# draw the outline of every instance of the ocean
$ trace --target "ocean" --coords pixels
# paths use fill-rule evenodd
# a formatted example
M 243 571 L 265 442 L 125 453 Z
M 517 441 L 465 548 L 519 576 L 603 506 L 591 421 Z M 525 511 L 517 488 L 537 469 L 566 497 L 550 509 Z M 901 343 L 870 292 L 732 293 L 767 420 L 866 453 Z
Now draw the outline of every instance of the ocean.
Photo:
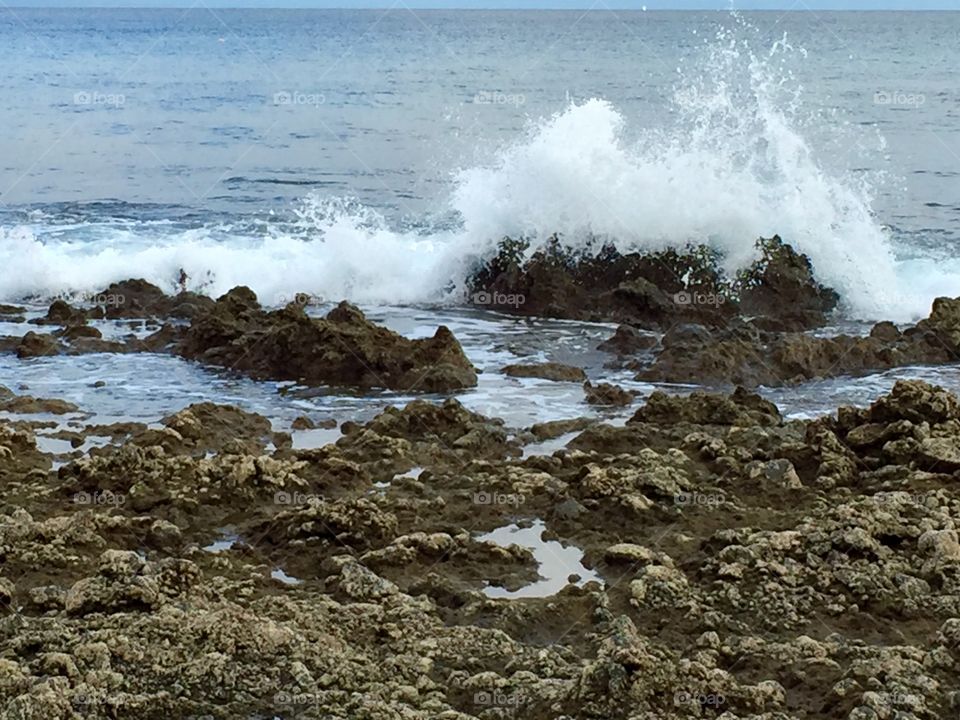
M 464 277 L 505 235 L 545 239 L 555 232 L 572 244 L 600 235 L 623 249 L 656 249 L 704 241 L 722 252 L 731 271 L 753 260 L 755 239 L 776 233 L 812 259 L 818 277 L 843 298 L 837 325 L 860 332 L 882 318 L 904 323 L 927 315 L 933 297 L 960 295 L 960 263 L 956 256 L 960 186 L 960 101 L 955 82 L 960 14 L 948 13 L 413 11 L 401 6 L 382 11 L 5 9 L 0 15 L 0 124 L 0 301 L 26 303 L 39 314 L 53 296 L 92 293 L 115 281 L 140 276 L 172 292 L 183 269 L 190 287 L 216 296 L 239 283 L 250 286 L 266 305 L 280 305 L 302 291 L 331 302 L 349 298 L 377 320 L 414 337 L 448 323 L 484 374 L 464 403 L 519 425 L 583 412 L 580 389 L 501 378 L 496 369 L 507 361 L 550 359 L 587 366 L 591 376 L 649 392 L 623 371 L 609 370 L 595 346 L 614 326 L 507 317 L 462 305 Z M 216 373 L 170 357 L 86 356 L 0 362 L 0 382 L 79 402 L 103 417 L 156 418 L 200 398 L 234 402 L 283 420 L 316 408 L 343 417 L 406 399 L 388 393 L 360 398 L 335 393 L 280 398 L 276 386 Z M 835 408 L 838 401 L 867 402 L 891 385 L 897 372 L 851 382 L 838 380 L 768 393 L 793 413 L 805 416 Z M 953 368 L 945 368 L 920 371 L 953 386 Z M 110 378 L 109 389 L 91 392 L 92 381 Z

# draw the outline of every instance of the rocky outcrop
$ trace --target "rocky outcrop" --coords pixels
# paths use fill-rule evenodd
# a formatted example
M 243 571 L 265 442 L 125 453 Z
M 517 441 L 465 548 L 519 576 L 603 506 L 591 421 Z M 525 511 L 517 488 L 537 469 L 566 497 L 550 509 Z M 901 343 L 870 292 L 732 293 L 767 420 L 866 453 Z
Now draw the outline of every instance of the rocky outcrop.
M 343 302 L 323 319 L 310 318 L 299 305 L 291 304 L 281 310 L 269 312 L 261 308 L 253 292 L 246 288 L 236 288 L 219 298 L 210 311 L 196 316 L 176 347 L 176 352 L 190 359 L 225 367 L 260 378 L 292 380 L 311 385 L 330 385 L 366 388 L 380 387 L 408 392 L 443 392 L 467 388 L 476 385 L 476 373 L 453 334 L 445 327 L 440 327 L 432 338 L 410 340 L 369 321 L 358 308 Z
M 669 334 L 664 338 L 662 350 L 651 365 L 641 370 L 636 379 L 662 382 L 718 384 L 734 383 L 753 387 L 764 385 L 769 387 L 843 375 L 862 375 L 910 365 L 953 363 L 960 360 L 960 332 L 960 300 L 941 298 L 936 301 L 930 316 L 916 325 L 901 331 L 890 323 L 878 323 L 867 337 L 851 336 L 818 337 L 802 333 L 774 333 L 759 329 L 755 323 L 736 322 L 721 330 L 710 330 L 702 326 L 682 334 Z
M 644 328 L 665 329 L 679 322 L 693 322 L 720 328 L 739 313 L 755 316 L 762 327 L 780 330 L 801 330 L 820 326 L 838 303 L 838 295 L 815 281 L 810 262 L 776 237 L 758 241 L 758 260 L 734 279 L 722 275 L 718 254 L 704 246 L 645 254 L 622 254 L 609 245 L 594 251 L 573 251 L 555 236 L 540 249 L 530 254 L 528 242 L 506 239 L 500 245 L 498 255 L 477 270 L 469 280 L 472 303 L 507 313 L 621 323 Z
M 122 444 L 94 448 L 52 472 L 28 422 L 0 424 L 0 718 L 314 717 L 488 720 L 493 717 L 648 719 L 948 718 L 960 687 L 960 543 L 958 539 L 960 399 L 925 382 L 903 381 L 868 408 L 847 408 L 815 421 L 785 421 L 773 405 L 741 389 L 730 395 L 651 396 L 624 427 L 582 419 L 540 426 L 538 438 L 584 429 L 573 442 L 549 455 L 519 456 L 519 443 L 499 421 L 470 412 L 454 400 L 439 405 L 419 400 L 361 423 L 347 422 L 337 443 L 299 452 L 279 442 L 267 419 L 233 408 L 198 403 L 164 420 L 161 428 L 99 428 Z M 558 581 L 546 596 L 512 598 L 548 579 Z

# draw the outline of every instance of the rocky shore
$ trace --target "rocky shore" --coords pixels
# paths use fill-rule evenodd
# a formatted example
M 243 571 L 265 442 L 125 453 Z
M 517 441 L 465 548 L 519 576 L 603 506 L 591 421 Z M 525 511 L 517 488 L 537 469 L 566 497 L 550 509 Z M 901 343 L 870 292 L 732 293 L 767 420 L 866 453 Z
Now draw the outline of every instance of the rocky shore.
M 0 718 L 506 718 L 946 718 L 960 712 L 960 452 L 960 400 L 920 381 L 906 381 L 867 409 L 841 408 L 835 418 L 785 422 L 775 406 L 741 388 L 730 395 L 650 396 L 623 428 L 593 423 L 553 455 L 521 455 L 532 434 L 465 410 L 457 401 L 413 403 L 363 424 L 345 423 L 341 440 L 318 449 L 294 451 L 267 419 L 227 406 L 196 404 L 164 420 L 161 428 L 112 429 L 117 443 L 93 449 L 57 468 L 37 446 L 34 420 L 0 421 L 0 472 L 5 490 L 0 511 Z M 545 545 L 554 540 L 583 551 L 581 577 L 567 564 L 539 565 L 534 548 L 492 542 L 484 535 L 504 526 L 535 527 Z M 559 592 L 545 597 L 508 597 L 547 574 L 560 572 Z M 93 426 L 77 430 L 80 438 L 109 432 Z
M 467 409 L 453 394 L 477 385 L 477 372 L 457 338 L 443 325 L 413 340 L 376 324 L 348 302 L 315 314 L 306 295 L 273 309 L 242 286 L 214 299 L 187 292 L 171 295 L 139 279 L 109 286 L 86 308 L 57 299 L 40 318 L 15 305 L 0 310 L 32 331 L 0 339 L 0 349 L 22 358 L 95 353 L 162 353 L 253 377 L 363 393 L 378 388 L 435 395 L 338 424 L 329 443 L 304 449 L 266 417 L 230 405 L 199 401 L 154 423 L 97 423 L 76 404 L 0 389 L 0 720 L 215 718 L 349 720 L 672 720 L 682 718 L 932 720 L 960 715 L 960 399 L 938 386 L 907 379 L 871 404 L 814 419 L 790 420 L 752 388 L 917 364 L 954 363 L 960 350 L 960 300 L 938 299 L 928 318 L 907 329 L 881 322 L 865 337 L 810 332 L 827 325 L 839 298 L 814 280 L 809 261 L 776 238 L 761 242 L 762 260 L 731 281 L 704 249 L 654 256 L 571 256 L 557 244 L 525 260 L 523 243 L 511 243 L 470 281 L 477 302 L 508 313 L 622 323 L 599 347 L 612 364 L 644 379 L 716 386 L 684 396 L 658 391 L 643 397 L 559 361 L 520 362 L 495 369 L 513 382 L 543 382 L 583 394 L 583 408 L 629 408 L 623 425 L 584 415 L 519 428 Z M 130 333 L 105 338 L 96 322 L 129 323 Z M 293 428 L 329 427 L 330 419 L 303 415 Z M 501 309 L 492 298 L 525 298 Z M 70 448 L 53 453 L 50 437 Z

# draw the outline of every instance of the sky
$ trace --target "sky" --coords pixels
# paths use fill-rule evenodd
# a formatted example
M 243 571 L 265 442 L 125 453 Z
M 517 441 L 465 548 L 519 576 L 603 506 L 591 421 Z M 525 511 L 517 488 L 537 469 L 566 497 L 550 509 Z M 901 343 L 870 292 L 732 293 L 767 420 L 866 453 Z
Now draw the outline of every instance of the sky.
M 553 8 L 576 9 L 580 8 L 613 9 L 729 9 L 732 0 L 0 0 L 0 10 L 5 5 L 16 7 L 45 7 L 60 6 L 83 7 L 179 7 L 204 6 L 214 8 L 240 7 L 379 8 L 399 7 L 422 8 Z M 739 9 L 802 10 L 829 10 L 833 9 L 860 10 L 960 10 L 960 0 L 733 0 L 733 5 Z

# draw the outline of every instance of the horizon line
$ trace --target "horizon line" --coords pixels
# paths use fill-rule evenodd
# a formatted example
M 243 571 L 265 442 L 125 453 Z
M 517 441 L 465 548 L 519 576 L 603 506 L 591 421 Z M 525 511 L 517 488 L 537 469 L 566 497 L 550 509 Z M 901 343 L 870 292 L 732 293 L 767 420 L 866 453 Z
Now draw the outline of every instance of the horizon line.
M 792 7 L 788 9 L 776 8 L 720 8 L 714 7 L 684 8 L 656 8 L 538 7 L 533 8 L 513 7 L 486 7 L 480 6 L 458 7 L 419 6 L 415 2 L 378 6 L 339 6 L 311 7 L 301 4 L 263 6 L 259 4 L 243 4 L 218 6 L 211 8 L 205 3 L 184 0 L 183 4 L 157 5 L 128 4 L 122 5 L 96 5 L 61 3 L 38 5 L 25 5 L 5 4 L 0 0 L 0 9 L 15 10 L 179 10 L 187 9 L 246 10 L 367 11 L 371 12 L 397 10 L 476 12 L 488 11 L 509 12 L 602 12 L 606 11 L 648 13 L 689 13 L 716 12 L 800 14 L 809 12 L 832 13 L 945 13 L 960 12 L 959 8 L 860 8 L 844 7 L 811 9 Z

